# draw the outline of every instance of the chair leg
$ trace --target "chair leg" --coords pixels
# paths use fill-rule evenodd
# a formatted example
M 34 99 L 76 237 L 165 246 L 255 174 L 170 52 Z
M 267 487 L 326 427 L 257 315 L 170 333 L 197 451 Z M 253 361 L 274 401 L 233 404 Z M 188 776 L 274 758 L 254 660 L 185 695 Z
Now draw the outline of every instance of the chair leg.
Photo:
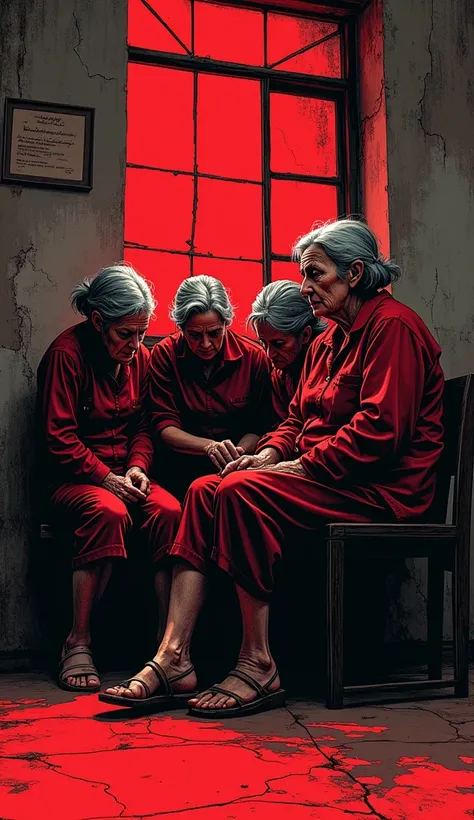
M 427 615 L 428 641 L 428 676 L 430 680 L 437 680 L 442 678 L 442 652 L 443 630 L 444 598 L 444 567 L 443 556 L 429 556 L 428 563 L 428 592 Z
M 469 697 L 469 610 L 470 578 L 469 555 L 469 543 L 465 544 L 457 543 L 452 579 L 453 615 L 454 663 L 455 693 L 456 697 Z M 461 534 L 460 541 L 466 536 Z
M 343 707 L 343 586 L 344 564 L 344 540 L 329 539 L 327 544 L 327 684 L 326 705 L 328 709 L 339 709 Z

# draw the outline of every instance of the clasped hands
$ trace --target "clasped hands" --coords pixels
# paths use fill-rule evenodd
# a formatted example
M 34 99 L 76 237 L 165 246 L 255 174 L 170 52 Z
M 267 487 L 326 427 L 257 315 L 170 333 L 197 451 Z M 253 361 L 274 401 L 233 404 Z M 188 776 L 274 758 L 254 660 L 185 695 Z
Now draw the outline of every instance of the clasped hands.
M 111 472 L 106 476 L 102 483 L 103 486 L 119 498 L 126 503 L 135 503 L 139 501 L 145 501 L 150 492 L 150 483 L 149 479 L 143 470 L 138 467 L 132 467 L 127 470 L 125 476 L 116 475 Z
M 272 470 L 278 472 L 284 472 L 302 476 L 307 475 L 299 460 L 291 461 L 278 461 L 279 456 L 276 450 L 272 448 L 266 448 L 256 455 L 249 455 L 245 454 L 242 447 L 236 447 L 229 439 L 221 442 L 212 442 L 205 447 L 205 452 L 219 471 L 219 475 L 223 478 L 234 471 L 251 470 Z

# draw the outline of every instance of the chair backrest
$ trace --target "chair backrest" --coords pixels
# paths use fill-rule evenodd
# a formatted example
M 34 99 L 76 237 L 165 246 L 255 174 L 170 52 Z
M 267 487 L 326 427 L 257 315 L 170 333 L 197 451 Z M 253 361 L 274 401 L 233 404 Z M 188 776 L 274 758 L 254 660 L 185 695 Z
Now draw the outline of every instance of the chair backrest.
M 451 481 L 454 476 L 454 489 L 452 523 L 468 534 L 470 528 L 474 463 L 474 374 L 469 374 L 461 377 L 446 380 L 443 401 L 444 449 L 438 466 L 436 495 L 433 507 L 437 521 L 445 522 Z

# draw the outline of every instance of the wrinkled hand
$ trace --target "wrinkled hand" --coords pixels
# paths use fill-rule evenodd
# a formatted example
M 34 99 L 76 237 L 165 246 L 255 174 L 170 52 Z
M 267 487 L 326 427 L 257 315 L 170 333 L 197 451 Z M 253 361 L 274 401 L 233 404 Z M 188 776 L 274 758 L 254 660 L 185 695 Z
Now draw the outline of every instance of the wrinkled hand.
M 221 477 L 223 478 L 230 473 L 234 471 L 270 469 L 276 467 L 275 460 L 278 456 L 275 450 L 271 450 L 267 449 L 256 455 L 243 455 L 231 462 L 227 464 L 225 468 L 221 471 Z
M 204 451 L 213 463 L 218 469 L 220 472 L 228 464 L 239 458 L 244 452 L 242 447 L 236 447 L 229 439 L 219 442 L 212 442 L 206 446 Z
M 275 472 L 282 472 L 304 477 L 308 477 L 308 475 L 300 463 L 299 458 L 298 460 L 281 462 L 271 465 L 266 468 Z
M 126 478 L 129 478 L 134 487 L 136 487 L 143 493 L 148 496 L 150 492 L 150 480 L 142 469 L 138 467 L 133 466 L 127 470 L 126 474 Z
M 146 495 L 137 487 L 132 484 L 130 478 L 116 475 L 111 472 L 103 479 L 102 486 L 118 497 L 125 503 L 135 503 L 146 499 Z

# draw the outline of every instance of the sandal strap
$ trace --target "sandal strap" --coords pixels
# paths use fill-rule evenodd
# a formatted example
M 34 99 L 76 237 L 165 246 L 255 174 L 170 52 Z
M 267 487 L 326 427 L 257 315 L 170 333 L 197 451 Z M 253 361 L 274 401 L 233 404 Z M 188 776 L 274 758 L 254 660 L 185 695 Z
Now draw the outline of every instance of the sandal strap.
M 239 679 L 244 682 L 252 688 L 257 694 L 261 698 L 265 697 L 268 693 L 266 686 L 272 683 L 276 676 L 274 676 L 264 687 L 260 684 L 249 675 L 241 670 L 236 669 L 229 672 L 229 677 L 234 677 Z
M 173 694 L 169 679 L 160 664 L 153 660 L 146 662 L 145 667 L 151 668 L 154 672 L 163 690 L 164 695 L 168 697 Z
M 131 678 L 127 681 L 120 685 L 126 685 L 126 688 L 130 688 L 130 684 L 133 682 L 136 682 L 140 684 L 143 688 L 145 692 L 145 697 L 149 698 L 151 694 L 151 691 L 149 687 L 145 681 L 139 678 L 135 677 Z M 141 698 L 137 698 L 138 701 Z
M 59 677 L 63 682 L 69 677 L 90 676 L 94 676 L 98 677 L 98 672 L 93 662 L 91 650 L 88 646 L 78 646 L 67 650 L 64 656 L 59 663 Z M 82 663 L 80 661 L 75 663 L 71 661 L 81 655 L 86 658 Z
M 194 670 L 194 666 L 192 664 L 191 666 L 187 668 L 184 672 L 178 674 L 167 678 L 170 684 L 182 679 L 186 677 L 191 674 Z
M 215 685 L 210 687 L 205 690 L 204 694 L 210 693 L 211 694 L 221 694 L 232 698 L 238 702 L 239 706 L 244 706 L 245 702 L 240 696 L 220 686 Z

